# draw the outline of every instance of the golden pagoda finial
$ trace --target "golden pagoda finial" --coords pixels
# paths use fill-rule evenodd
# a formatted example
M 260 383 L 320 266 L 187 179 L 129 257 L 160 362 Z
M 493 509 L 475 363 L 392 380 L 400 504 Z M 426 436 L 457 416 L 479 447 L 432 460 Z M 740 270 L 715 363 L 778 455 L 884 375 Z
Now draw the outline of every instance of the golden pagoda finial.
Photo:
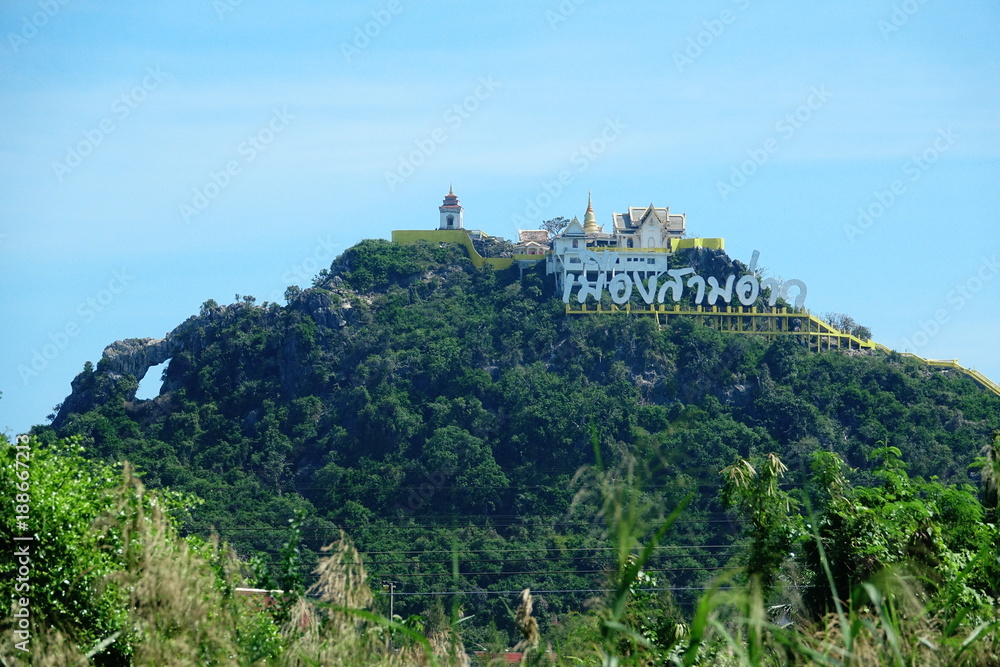
M 588 190 L 588 206 L 585 214 L 584 223 L 584 231 L 588 234 L 594 234 L 599 233 L 601 229 L 596 220 L 596 217 L 592 205 L 592 198 L 590 190 Z

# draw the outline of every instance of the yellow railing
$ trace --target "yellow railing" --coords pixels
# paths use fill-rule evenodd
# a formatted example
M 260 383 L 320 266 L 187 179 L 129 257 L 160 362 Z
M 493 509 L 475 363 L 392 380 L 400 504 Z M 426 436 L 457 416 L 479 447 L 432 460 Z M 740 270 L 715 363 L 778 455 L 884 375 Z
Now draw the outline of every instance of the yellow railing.
M 498 270 L 506 269 L 513 265 L 515 258 L 484 258 L 477 251 L 467 231 L 463 230 L 393 230 L 392 235 L 392 243 L 411 244 L 421 241 L 454 243 L 464 247 L 472 263 L 477 269 L 485 265 L 489 265 Z M 527 258 L 542 260 L 545 256 L 523 256 Z
M 809 337 L 815 341 L 817 348 L 828 347 L 848 347 L 854 349 L 874 349 L 877 344 L 834 328 L 805 309 L 777 307 L 772 310 L 762 311 L 754 307 L 734 306 L 697 306 L 693 308 L 682 308 L 678 305 L 652 304 L 647 306 L 633 307 L 629 302 L 620 306 L 612 305 L 605 307 L 598 304 L 594 306 L 567 304 L 565 310 L 567 315 L 614 313 L 661 316 L 667 319 L 672 316 L 691 316 L 708 319 L 713 328 L 732 332 L 769 336 L 783 336 L 787 335 Z M 792 319 L 798 320 L 793 329 Z
M 537 255 L 516 254 L 513 258 L 483 258 L 475 249 L 467 230 L 438 230 L 393 230 L 391 238 L 393 242 L 402 244 L 415 243 L 420 240 L 455 243 L 466 248 L 471 261 L 478 268 L 488 264 L 497 269 L 509 268 L 515 260 L 543 260 L 548 253 Z M 597 252 L 669 253 L 673 251 L 690 248 L 707 248 L 724 250 L 725 244 L 723 238 L 699 238 L 670 239 L 671 248 L 587 247 L 587 249 Z
M 681 239 L 675 238 L 670 238 L 670 248 L 627 247 L 613 246 L 588 246 L 587 249 L 597 252 L 608 252 L 667 253 L 683 249 L 696 248 L 704 248 L 724 250 L 725 243 L 723 238 L 685 238 Z
M 999 385 L 977 370 L 967 368 L 959 364 L 956 359 L 950 360 L 927 359 L 912 353 L 902 353 L 902 355 L 913 358 L 929 366 L 955 370 L 964 374 L 980 384 L 998 396 L 1000 396 L 1000 385 Z
M 672 250 L 678 250 L 692 248 L 706 248 L 720 250 L 725 250 L 725 243 L 723 238 L 708 238 L 699 237 L 695 238 L 672 239 L 671 244 Z
M 678 306 L 650 305 L 645 308 L 632 308 L 631 304 L 613 305 L 606 309 L 599 304 L 589 309 L 586 304 L 573 308 L 567 303 L 566 314 L 624 313 L 632 314 L 697 316 L 718 318 L 717 329 L 754 335 L 775 336 L 790 335 L 815 338 L 817 350 L 822 349 L 824 341 L 830 349 L 830 341 L 836 340 L 838 349 L 845 342 L 849 348 L 879 350 L 887 353 L 892 352 L 891 348 L 871 340 L 863 340 L 852 334 L 838 330 L 804 309 L 776 308 L 772 311 L 757 311 L 754 307 L 731 306 L 716 306 L 682 309 Z M 466 230 L 397 230 L 392 232 L 392 241 L 396 243 L 414 243 L 420 240 L 455 243 L 465 248 L 474 266 L 479 268 L 487 264 L 498 270 L 509 268 L 516 259 L 542 260 L 546 255 L 517 255 L 512 258 L 483 258 L 476 250 Z M 946 368 L 963 373 L 1000 397 L 1000 386 L 978 371 L 961 366 L 956 360 L 930 360 L 911 353 L 902 353 L 933 367 Z M 724 248 L 724 239 L 694 238 L 672 240 L 672 250 L 693 247 Z M 742 318 L 769 318 L 775 321 L 765 329 L 744 328 Z M 610 248 L 593 248 L 593 250 L 619 252 L 669 252 L 665 249 L 635 248 Z M 787 322 L 791 317 L 805 320 L 806 329 L 791 330 Z M 781 328 L 779 321 L 784 321 L 785 328 Z
M 887 353 L 894 352 L 889 347 L 869 339 L 862 339 L 852 334 L 839 330 L 804 309 L 778 307 L 771 311 L 760 311 L 753 307 L 733 306 L 712 306 L 689 308 L 682 308 L 678 305 L 655 304 L 644 307 L 633 307 L 628 303 L 621 306 L 612 305 L 608 307 L 571 304 L 566 304 L 565 311 L 567 315 L 590 314 L 626 314 L 664 316 L 667 320 L 671 316 L 681 316 L 709 318 L 714 328 L 735 333 L 768 336 L 796 336 L 808 338 L 811 350 L 814 342 L 817 350 L 834 348 L 831 342 L 836 341 L 836 348 L 865 349 L 877 350 Z M 979 371 L 961 366 L 956 360 L 941 360 L 927 359 L 911 353 L 902 353 L 902 356 L 911 357 L 931 367 L 950 369 L 963 373 L 996 395 L 1000 397 L 1000 386 Z M 743 326 L 745 318 L 763 318 L 769 321 L 765 328 Z M 801 320 L 796 329 L 791 329 L 790 319 Z
M 653 248 L 631 247 L 605 246 L 589 246 L 585 249 L 595 252 L 613 252 L 618 253 L 623 252 L 627 253 L 631 252 L 640 253 L 670 253 L 670 249 L 666 248 Z

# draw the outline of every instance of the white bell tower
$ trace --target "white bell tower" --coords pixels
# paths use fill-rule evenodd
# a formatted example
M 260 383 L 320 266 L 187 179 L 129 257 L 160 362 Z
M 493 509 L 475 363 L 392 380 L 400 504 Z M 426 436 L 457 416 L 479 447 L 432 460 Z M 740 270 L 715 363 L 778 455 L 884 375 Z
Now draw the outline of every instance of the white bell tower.
M 444 199 L 443 204 L 439 207 L 440 215 L 440 224 L 439 229 L 443 230 L 456 229 L 464 229 L 463 213 L 463 209 L 451 186 L 448 194 Z

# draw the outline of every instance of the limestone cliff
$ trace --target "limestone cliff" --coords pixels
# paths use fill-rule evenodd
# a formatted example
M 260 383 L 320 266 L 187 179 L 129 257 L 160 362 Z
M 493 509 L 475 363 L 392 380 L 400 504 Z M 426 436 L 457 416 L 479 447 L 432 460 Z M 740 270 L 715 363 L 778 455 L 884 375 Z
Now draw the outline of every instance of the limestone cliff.
M 142 380 L 149 368 L 160 364 L 171 358 L 178 347 L 171 334 L 167 338 L 160 339 L 148 338 L 133 338 L 117 341 L 106 347 L 102 356 L 104 367 L 111 376 L 131 375 L 138 381 Z
M 106 402 L 115 394 L 128 403 L 134 402 L 139 383 L 151 368 L 179 356 L 199 355 L 209 343 L 210 339 L 245 315 L 251 315 L 255 326 L 273 327 L 278 325 L 280 318 L 274 305 L 267 307 L 243 303 L 221 306 L 213 304 L 203 308 L 199 315 L 190 317 L 162 338 L 130 338 L 114 342 L 105 348 L 96 369 L 90 363 L 71 383 L 72 391 L 59 408 L 53 425 L 59 429 L 73 413 L 83 414 Z M 357 317 L 351 302 L 353 293 L 332 283 L 329 290 L 309 290 L 296 294 L 288 308 L 311 318 L 322 331 L 338 330 L 354 322 Z M 296 361 L 296 336 L 293 332 L 288 338 L 279 359 L 282 383 L 286 390 L 293 394 L 305 371 Z M 164 387 L 166 394 L 175 389 L 168 380 Z

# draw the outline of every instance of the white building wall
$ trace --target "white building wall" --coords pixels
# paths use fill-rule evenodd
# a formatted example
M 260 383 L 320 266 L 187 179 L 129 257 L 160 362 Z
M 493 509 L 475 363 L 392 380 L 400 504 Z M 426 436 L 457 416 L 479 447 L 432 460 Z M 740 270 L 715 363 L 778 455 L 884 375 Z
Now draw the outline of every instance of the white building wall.
M 440 229 L 464 229 L 463 209 L 460 207 L 456 210 L 449 207 L 440 211 Z M 448 222 L 449 216 L 453 218 L 453 224 L 449 227 Z

